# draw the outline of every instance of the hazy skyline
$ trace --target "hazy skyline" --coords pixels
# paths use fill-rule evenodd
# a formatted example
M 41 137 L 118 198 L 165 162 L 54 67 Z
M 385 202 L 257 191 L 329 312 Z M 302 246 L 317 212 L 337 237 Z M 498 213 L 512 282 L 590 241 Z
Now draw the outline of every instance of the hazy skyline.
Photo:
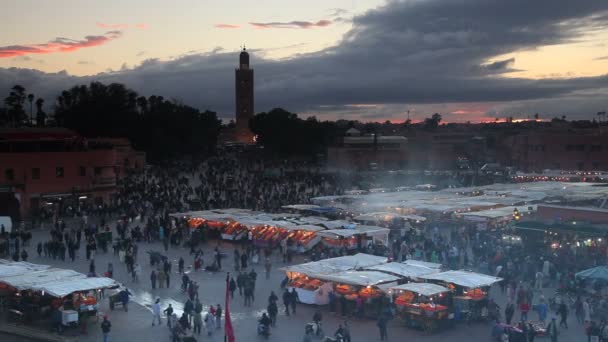
M 332 119 L 404 120 L 408 109 L 415 120 L 434 112 L 441 112 L 450 121 L 477 121 L 509 116 L 526 116 L 538 112 L 547 117 L 566 115 L 571 118 L 589 118 L 608 107 L 608 3 L 604 0 L 539 0 L 535 1 L 465 0 L 460 1 L 430 0 L 400 1 L 311 0 L 302 3 L 274 0 L 254 1 L 236 0 L 214 1 L 178 0 L 170 2 L 161 0 L 95 1 L 61 0 L 7 0 L 0 16 L 0 66 L 0 94 L 2 98 L 9 87 L 17 83 L 52 103 L 58 91 L 93 80 L 122 82 L 143 95 L 157 94 L 178 99 L 197 108 L 216 110 L 224 117 L 232 117 L 234 105 L 233 73 L 239 47 L 244 43 L 252 50 L 252 65 L 256 72 L 256 113 L 279 105 L 294 112 Z

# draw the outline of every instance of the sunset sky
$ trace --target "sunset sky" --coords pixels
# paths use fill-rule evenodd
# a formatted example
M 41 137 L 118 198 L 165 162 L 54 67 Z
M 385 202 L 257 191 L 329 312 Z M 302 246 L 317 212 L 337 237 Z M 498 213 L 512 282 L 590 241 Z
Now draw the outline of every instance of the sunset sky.
M 51 103 L 60 90 L 95 80 L 124 83 L 143 95 L 155 94 L 178 99 L 197 108 L 218 111 L 224 118 L 231 118 L 234 110 L 233 76 L 240 46 L 245 43 L 252 55 L 252 65 L 256 73 L 256 113 L 280 106 L 299 113 L 330 119 L 390 120 L 403 121 L 408 110 L 415 120 L 440 111 L 448 121 L 481 121 L 508 116 L 525 117 L 538 113 L 547 118 L 565 115 L 571 118 L 591 118 L 596 112 L 608 110 L 608 0 L 457 0 L 412 0 L 408 1 L 360 0 L 310 0 L 301 2 L 278 0 L 103 0 L 4 0 L 0 18 L 0 98 L 13 84 L 20 84 Z

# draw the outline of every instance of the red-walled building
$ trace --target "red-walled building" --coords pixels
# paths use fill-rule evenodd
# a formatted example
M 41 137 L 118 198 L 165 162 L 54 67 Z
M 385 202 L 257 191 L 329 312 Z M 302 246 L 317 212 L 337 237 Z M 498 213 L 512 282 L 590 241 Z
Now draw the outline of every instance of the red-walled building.
M 17 218 L 30 214 L 37 214 L 43 207 L 67 201 L 76 206 L 81 201 L 94 201 L 98 203 L 108 201 L 116 189 L 117 180 L 125 176 L 128 170 L 143 170 L 146 156 L 133 150 L 126 139 L 100 139 L 88 141 L 73 131 L 61 128 L 42 128 L 38 129 L 0 129 L 0 215 L 9 215 Z

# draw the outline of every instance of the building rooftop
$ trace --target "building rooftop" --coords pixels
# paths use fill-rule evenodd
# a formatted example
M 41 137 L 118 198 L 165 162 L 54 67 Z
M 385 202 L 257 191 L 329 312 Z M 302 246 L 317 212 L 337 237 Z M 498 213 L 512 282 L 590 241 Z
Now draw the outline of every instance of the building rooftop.
M 39 141 L 58 140 L 62 140 L 78 138 L 79 136 L 76 132 L 66 128 L 52 127 L 54 128 L 0 128 L 0 141 Z

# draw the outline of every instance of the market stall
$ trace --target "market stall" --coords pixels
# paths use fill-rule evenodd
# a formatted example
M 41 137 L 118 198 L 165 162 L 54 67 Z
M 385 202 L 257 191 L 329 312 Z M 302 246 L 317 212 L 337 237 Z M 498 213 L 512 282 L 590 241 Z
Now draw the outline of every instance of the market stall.
M 333 283 L 319 279 L 325 275 L 363 268 L 364 267 L 385 263 L 387 258 L 360 253 L 355 255 L 326 259 L 319 261 L 296 265 L 289 266 L 284 269 L 289 280 L 289 288 L 295 288 L 302 303 L 322 305 L 328 304 L 328 293 L 333 290 Z
M 0 287 L 4 289 L 3 293 L 9 301 L 12 312 L 18 313 L 26 321 L 32 321 L 49 316 L 53 310 L 59 311 L 62 324 L 67 325 L 78 321 L 79 316 L 95 315 L 98 309 L 95 290 L 118 286 L 113 279 L 102 277 L 88 277 L 84 274 L 69 270 L 53 268 L 45 265 L 38 265 L 26 263 L 12 263 L 2 261 L 0 265 Z
M 378 286 L 389 284 L 396 285 L 398 280 L 402 278 L 383 272 L 362 270 L 364 271 L 348 271 L 318 276 L 321 280 L 335 284 L 335 289 L 336 295 L 345 299 L 342 303 L 344 313 L 356 313 L 357 316 L 362 317 L 369 315 L 374 318 L 382 308 L 388 304 L 388 299 Z M 357 307 L 357 302 L 360 298 L 362 306 Z
M 455 312 L 459 315 L 470 314 L 473 319 L 481 318 L 483 308 L 486 308 L 488 300 L 487 295 L 488 287 L 503 280 L 500 278 L 478 273 L 459 270 L 457 271 L 449 271 L 420 276 L 430 282 L 438 283 L 452 290 L 453 296 L 453 304 Z
M 449 308 L 447 304 L 447 294 L 451 291 L 448 288 L 438 285 L 430 283 L 409 283 L 389 288 L 394 300 L 398 315 L 405 323 L 408 327 L 420 328 L 426 331 L 434 331 L 441 327 L 446 326 L 449 319 L 454 318 L 449 313 Z
M 252 230 L 252 238 L 254 246 L 263 247 L 275 247 L 279 245 L 281 241 L 288 240 L 288 248 L 295 251 L 301 248 L 301 252 L 308 250 L 321 240 L 316 233 L 325 229 L 323 227 L 311 225 L 296 225 L 292 223 L 284 221 L 270 221 L 266 225 L 257 227 Z
M 356 226 L 352 229 L 334 229 L 323 231 L 317 233 L 322 239 L 322 243 L 326 246 L 332 248 L 360 249 L 365 248 L 370 244 L 372 244 L 376 241 L 387 247 L 390 229 L 386 228 L 371 226 Z

